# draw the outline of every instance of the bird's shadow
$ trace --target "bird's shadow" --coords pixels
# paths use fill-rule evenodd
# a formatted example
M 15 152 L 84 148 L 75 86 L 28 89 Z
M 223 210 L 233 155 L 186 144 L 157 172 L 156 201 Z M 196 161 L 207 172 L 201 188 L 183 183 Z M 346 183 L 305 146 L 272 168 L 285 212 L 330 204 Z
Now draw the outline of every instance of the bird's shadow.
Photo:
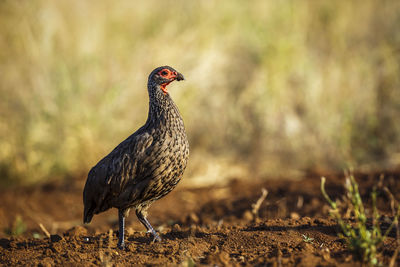
M 225 237 L 226 235 L 222 233 L 206 233 L 199 231 L 194 231 L 190 230 L 180 231 L 173 230 L 164 234 L 160 234 L 161 239 L 162 239 L 161 243 L 165 240 L 171 241 L 182 240 L 186 240 L 190 238 L 190 237 L 195 238 L 206 238 L 212 235 L 218 235 L 222 237 Z M 128 236 L 127 240 L 132 242 L 145 243 L 147 244 L 154 243 L 153 238 L 149 232 L 146 236 Z

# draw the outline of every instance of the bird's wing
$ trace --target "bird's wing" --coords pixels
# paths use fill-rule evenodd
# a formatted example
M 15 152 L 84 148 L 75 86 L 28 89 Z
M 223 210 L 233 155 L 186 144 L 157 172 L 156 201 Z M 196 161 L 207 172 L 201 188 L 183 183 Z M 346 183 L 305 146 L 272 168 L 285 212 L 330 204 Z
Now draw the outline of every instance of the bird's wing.
M 114 192 L 116 193 L 124 190 L 125 186 L 128 182 L 135 183 L 139 182 L 140 177 L 135 177 L 137 165 L 146 154 L 146 150 L 149 148 L 153 141 L 153 137 L 149 133 L 145 132 L 145 133 L 133 136 L 131 140 L 129 138 L 122 142 L 118 147 L 114 149 L 115 153 L 112 158 L 111 164 L 108 165 L 107 176 L 107 183 L 112 187 Z
M 153 137 L 147 132 L 141 132 L 139 130 L 121 143 L 109 154 L 96 164 L 89 172 L 84 190 L 83 197 L 85 208 L 85 221 L 89 221 L 94 214 L 104 211 L 110 208 L 114 205 L 114 201 L 126 188 L 129 183 L 131 185 L 140 182 L 135 176 L 138 160 L 139 162 L 146 153 L 146 150 L 150 147 L 153 141 Z

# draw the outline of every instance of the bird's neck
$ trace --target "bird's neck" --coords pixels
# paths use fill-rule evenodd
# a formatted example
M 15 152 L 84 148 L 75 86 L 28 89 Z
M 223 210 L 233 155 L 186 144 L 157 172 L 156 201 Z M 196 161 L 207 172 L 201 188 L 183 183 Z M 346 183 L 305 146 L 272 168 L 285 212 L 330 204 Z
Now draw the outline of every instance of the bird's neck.
M 177 107 L 168 93 L 165 93 L 159 88 L 152 87 L 154 88 L 149 88 L 149 112 L 147 122 L 152 124 L 156 123 L 169 124 L 173 120 L 177 120 L 175 119 L 181 120 L 181 116 Z M 157 84 L 152 86 L 158 86 Z

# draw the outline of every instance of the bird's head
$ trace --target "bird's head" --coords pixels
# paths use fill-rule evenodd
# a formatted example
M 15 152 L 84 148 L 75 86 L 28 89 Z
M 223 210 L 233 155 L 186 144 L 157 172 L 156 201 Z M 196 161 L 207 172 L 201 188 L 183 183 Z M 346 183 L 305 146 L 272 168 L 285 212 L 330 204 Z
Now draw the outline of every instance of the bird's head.
M 164 93 L 165 94 L 167 94 L 167 90 L 166 86 L 170 84 L 172 82 L 176 80 L 179 81 L 184 80 L 184 76 L 171 67 L 167 66 L 163 66 L 157 68 L 150 73 L 149 78 L 149 85 L 154 85 L 160 88 Z

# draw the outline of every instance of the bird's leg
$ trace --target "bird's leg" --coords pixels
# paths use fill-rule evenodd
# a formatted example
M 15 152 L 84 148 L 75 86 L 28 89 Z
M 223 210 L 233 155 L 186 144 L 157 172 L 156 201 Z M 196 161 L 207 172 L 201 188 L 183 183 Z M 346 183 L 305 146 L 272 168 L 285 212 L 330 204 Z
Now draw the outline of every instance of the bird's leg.
M 120 209 L 119 209 L 118 213 L 119 217 L 119 234 L 118 245 L 117 245 L 119 249 L 124 249 L 125 247 L 124 235 L 125 227 L 125 217 L 124 210 Z
M 153 236 L 153 242 L 156 241 L 160 242 L 161 240 L 161 239 L 157 233 L 151 225 L 145 216 L 146 212 L 142 210 L 136 210 L 136 214 L 139 220 Z

